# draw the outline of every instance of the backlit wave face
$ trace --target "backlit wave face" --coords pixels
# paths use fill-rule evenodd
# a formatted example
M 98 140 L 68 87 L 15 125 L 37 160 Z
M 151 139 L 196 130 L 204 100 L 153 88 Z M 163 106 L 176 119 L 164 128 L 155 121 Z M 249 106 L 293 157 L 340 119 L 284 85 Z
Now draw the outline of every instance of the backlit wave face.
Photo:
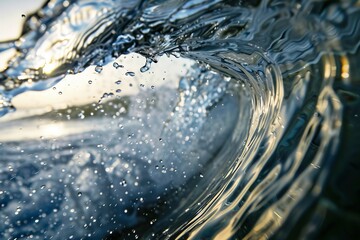
M 327 187 L 334 177 L 342 175 L 337 168 L 340 151 L 349 120 L 354 127 L 359 93 L 356 89 L 356 61 L 359 55 L 360 8 L 350 1 L 338 3 L 273 1 L 247 2 L 225 1 L 47 1 L 35 14 L 27 16 L 21 37 L 13 41 L 0 43 L 0 54 L 13 52 L 0 75 L 0 118 L 0 152 L 2 156 L 0 171 L 0 233 L 1 238 L 70 239 L 98 238 L 219 239 L 306 238 L 326 235 L 313 225 L 331 222 L 323 213 L 330 211 L 323 199 L 328 199 Z M 345 223 L 351 222 L 343 213 Z

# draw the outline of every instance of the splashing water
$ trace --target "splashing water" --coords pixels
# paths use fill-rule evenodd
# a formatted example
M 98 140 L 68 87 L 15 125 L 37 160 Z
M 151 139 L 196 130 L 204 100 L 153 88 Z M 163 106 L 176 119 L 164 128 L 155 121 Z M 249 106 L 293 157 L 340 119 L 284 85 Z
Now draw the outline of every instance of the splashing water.
M 360 226 L 359 201 L 359 152 L 357 145 L 360 109 L 359 71 L 356 66 L 359 57 L 360 21 L 359 3 L 352 1 L 283 1 L 279 0 L 249 1 L 192 0 L 188 1 L 52 0 L 47 2 L 34 14 L 27 16 L 20 39 L 0 43 L 0 57 L 12 52 L 0 76 L 0 150 L 2 158 L 0 164 L 0 237 L 6 239 L 125 239 L 245 239 L 345 238 L 355 238 L 356 227 Z

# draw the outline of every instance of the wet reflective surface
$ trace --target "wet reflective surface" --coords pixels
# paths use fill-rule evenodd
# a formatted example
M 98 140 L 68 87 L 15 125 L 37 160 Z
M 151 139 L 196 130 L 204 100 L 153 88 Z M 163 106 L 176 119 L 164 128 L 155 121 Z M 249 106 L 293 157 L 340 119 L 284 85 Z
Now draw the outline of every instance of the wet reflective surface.
M 34 14 L 27 15 L 20 39 L 0 43 L 0 58 L 6 59 L 0 77 L 0 173 L 0 237 L 6 239 L 139 239 L 326 239 L 355 238 L 360 221 L 359 206 L 359 151 L 356 143 L 359 136 L 360 94 L 358 67 L 360 26 L 360 9 L 357 2 L 277 1 L 80 1 L 48 1 Z

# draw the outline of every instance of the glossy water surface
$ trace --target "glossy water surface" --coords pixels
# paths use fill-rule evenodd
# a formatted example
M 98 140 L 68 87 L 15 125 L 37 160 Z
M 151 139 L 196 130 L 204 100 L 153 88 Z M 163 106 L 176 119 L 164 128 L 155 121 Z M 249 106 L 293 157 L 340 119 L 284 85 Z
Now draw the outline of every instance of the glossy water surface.
M 45 3 L 36 13 L 27 16 L 20 39 L 0 43 L 0 58 L 9 57 L 0 75 L 0 221 L 0 238 L 9 239 L 256 239 L 310 239 L 353 238 L 360 223 L 359 204 L 359 152 L 357 148 L 360 107 L 359 63 L 360 7 L 357 1 L 285 1 L 279 0 L 247 1 L 193 0 L 185 1 L 53 0 Z

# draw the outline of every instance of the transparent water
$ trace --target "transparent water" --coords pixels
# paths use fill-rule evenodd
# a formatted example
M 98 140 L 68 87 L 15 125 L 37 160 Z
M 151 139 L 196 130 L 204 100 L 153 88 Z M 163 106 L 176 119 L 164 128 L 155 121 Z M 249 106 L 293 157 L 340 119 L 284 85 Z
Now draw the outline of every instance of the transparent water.
M 47 1 L 35 14 L 27 15 L 20 39 L 0 43 L 0 56 L 6 63 L 0 75 L 0 172 L 0 236 L 4 239 L 229 239 L 322 239 L 355 238 L 360 221 L 359 206 L 359 152 L 357 146 L 360 109 L 358 64 L 360 31 L 360 5 L 353 1 L 326 2 L 316 1 L 132 1 L 92 0 L 62 1 Z

